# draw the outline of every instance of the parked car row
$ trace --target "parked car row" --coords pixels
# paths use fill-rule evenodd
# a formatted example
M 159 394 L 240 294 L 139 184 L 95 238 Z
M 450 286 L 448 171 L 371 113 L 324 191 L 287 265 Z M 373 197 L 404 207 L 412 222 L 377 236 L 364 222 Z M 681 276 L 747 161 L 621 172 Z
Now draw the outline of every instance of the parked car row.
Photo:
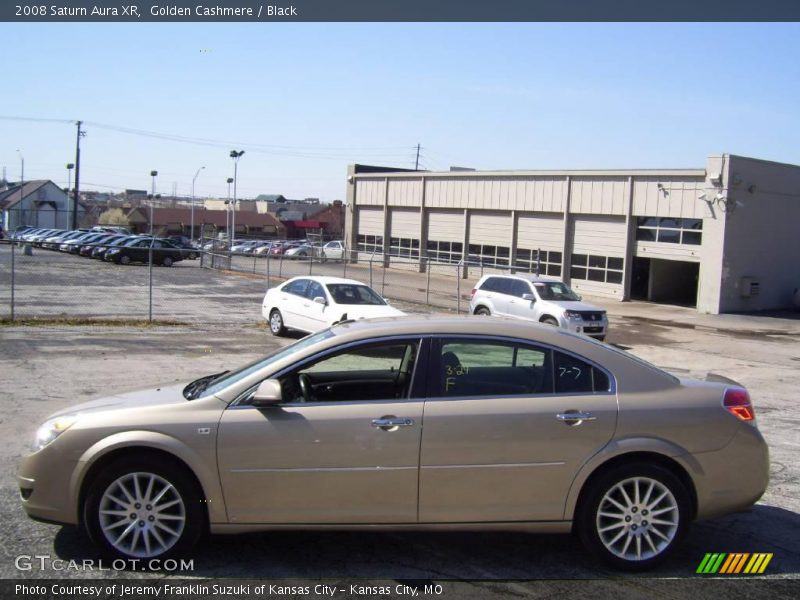
M 14 232 L 13 240 L 50 250 L 63 252 L 125 265 L 136 262 L 149 263 L 151 255 L 154 264 L 169 266 L 185 259 L 196 259 L 199 255 L 199 250 L 188 241 L 154 237 L 121 232 L 121 228 L 96 227 L 88 230 L 77 230 L 37 229 L 33 228 L 19 229 Z
M 344 242 L 340 240 L 331 241 L 324 244 L 320 242 L 308 240 L 235 240 L 231 241 L 219 239 L 208 241 L 203 245 L 203 250 L 208 251 L 226 252 L 230 250 L 231 254 L 261 257 L 269 257 L 301 260 L 311 258 L 319 258 L 324 262 L 328 260 L 342 260 L 344 256 Z

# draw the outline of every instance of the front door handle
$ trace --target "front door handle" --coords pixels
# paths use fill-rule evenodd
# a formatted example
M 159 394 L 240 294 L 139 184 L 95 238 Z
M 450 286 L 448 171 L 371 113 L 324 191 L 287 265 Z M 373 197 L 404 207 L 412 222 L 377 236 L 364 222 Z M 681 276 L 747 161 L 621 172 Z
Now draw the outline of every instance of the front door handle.
M 404 427 L 413 426 L 415 422 L 413 419 L 406 417 L 400 417 L 388 416 L 386 417 L 378 418 L 371 421 L 372 426 L 387 431 L 393 431 L 400 427 Z
M 555 414 L 557 419 L 564 422 L 569 425 L 577 425 L 584 421 L 593 421 L 598 418 L 591 413 L 583 411 L 569 410 L 562 413 Z

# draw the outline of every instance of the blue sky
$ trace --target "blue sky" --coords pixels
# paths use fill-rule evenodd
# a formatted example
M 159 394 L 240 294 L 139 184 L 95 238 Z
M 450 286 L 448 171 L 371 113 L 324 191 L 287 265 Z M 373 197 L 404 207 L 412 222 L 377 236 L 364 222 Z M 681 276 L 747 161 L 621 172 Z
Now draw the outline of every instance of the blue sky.
M 197 196 L 225 196 L 233 167 L 227 152 L 233 148 L 246 150 L 239 164 L 239 196 L 278 192 L 292 198 L 319 197 L 326 201 L 344 197 L 346 164 L 356 162 L 413 168 L 415 144 L 422 144 L 421 167 L 440 171 L 454 165 L 486 169 L 704 167 L 706 156 L 726 152 L 800 165 L 800 24 L 304 24 L 2 24 L 4 90 L 0 116 L 86 121 L 81 168 L 82 189 L 150 188 L 150 170 L 158 169 L 157 192 L 189 195 L 195 170 L 205 165 L 196 183 Z M 66 162 L 74 162 L 75 126 L 67 122 L 0 120 L 0 167 L 6 166 L 9 180 L 20 178 L 20 153 L 25 159 L 25 179 L 48 178 L 66 186 Z M 105 125 L 195 140 L 193 144 L 121 132 Z

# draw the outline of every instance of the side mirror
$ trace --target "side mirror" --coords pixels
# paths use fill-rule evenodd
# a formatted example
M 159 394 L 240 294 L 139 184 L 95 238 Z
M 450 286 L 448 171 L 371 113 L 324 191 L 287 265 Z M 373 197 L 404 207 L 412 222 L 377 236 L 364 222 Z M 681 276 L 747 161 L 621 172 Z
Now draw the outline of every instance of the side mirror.
M 251 401 L 251 405 L 257 407 L 264 407 L 273 406 L 282 402 L 282 391 L 280 382 L 276 379 L 268 379 L 261 382 L 254 394 Z
M 320 296 L 317 296 L 313 298 L 313 302 L 323 305 L 327 305 L 327 301 L 324 297 Z
M 526 293 L 522 295 L 522 299 L 528 301 L 535 302 L 535 298 L 533 294 L 529 293 Z

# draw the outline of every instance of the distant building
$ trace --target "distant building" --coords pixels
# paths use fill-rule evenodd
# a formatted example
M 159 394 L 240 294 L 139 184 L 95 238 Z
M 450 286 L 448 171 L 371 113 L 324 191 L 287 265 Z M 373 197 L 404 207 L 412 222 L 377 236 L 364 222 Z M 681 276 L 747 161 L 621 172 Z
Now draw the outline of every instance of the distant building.
M 166 235 L 181 234 L 196 238 L 203 234 L 215 237 L 220 233 L 228 234 L 228 228 L 231 221 L 230 211 L 220 210 L 206 210 L 200 209 L 194 211 L 194 236 L 191 231 L 192 211 L 188 208 L 153 208 L 153 231 L 158 235 Z M 266 213 L 262 214 L 251 212 L 237 211 L 235 219 L 236 236 L 272 238 L 286 238 L 286 227 L 272 215 Z M 150 231 L 150 207 L 136 207 L 129 212 L 127 217 L 132 230 L 138 233 L 146 233 Z
M 0 210 L 2 214 L 1 218 L 4 230 L 12 231 L 19 226 L 26 225 L 50 228 L 70 229 L 72 222 L 72 200 L 68 197 L 66 192 L 50 180 L 35 180 L 26 182 L 22 186 L 13 183 L 5 190 L 0 192 Z M 77 222 L 80 224 L 86 213 L 84 203 L 78 202 Z
M 387 254 L 401 266 L 424 270 L 429 261 L 463 265 L 463 275 L 475 277 L 484 272 L 499 271 L 537 272 L 565 279 L 578 292 L 621 300 L 636 299 L 693 306 L 705 313 L 765 310 L 792 306 L 794 290 L 800 288 L 800 234 L 800 166 L 724 154 L 708 157 L 703 167 L 686 169 L 654 169 L 413 172 L 352 164 L 347 171 L 347 245 L 364 253 Z

